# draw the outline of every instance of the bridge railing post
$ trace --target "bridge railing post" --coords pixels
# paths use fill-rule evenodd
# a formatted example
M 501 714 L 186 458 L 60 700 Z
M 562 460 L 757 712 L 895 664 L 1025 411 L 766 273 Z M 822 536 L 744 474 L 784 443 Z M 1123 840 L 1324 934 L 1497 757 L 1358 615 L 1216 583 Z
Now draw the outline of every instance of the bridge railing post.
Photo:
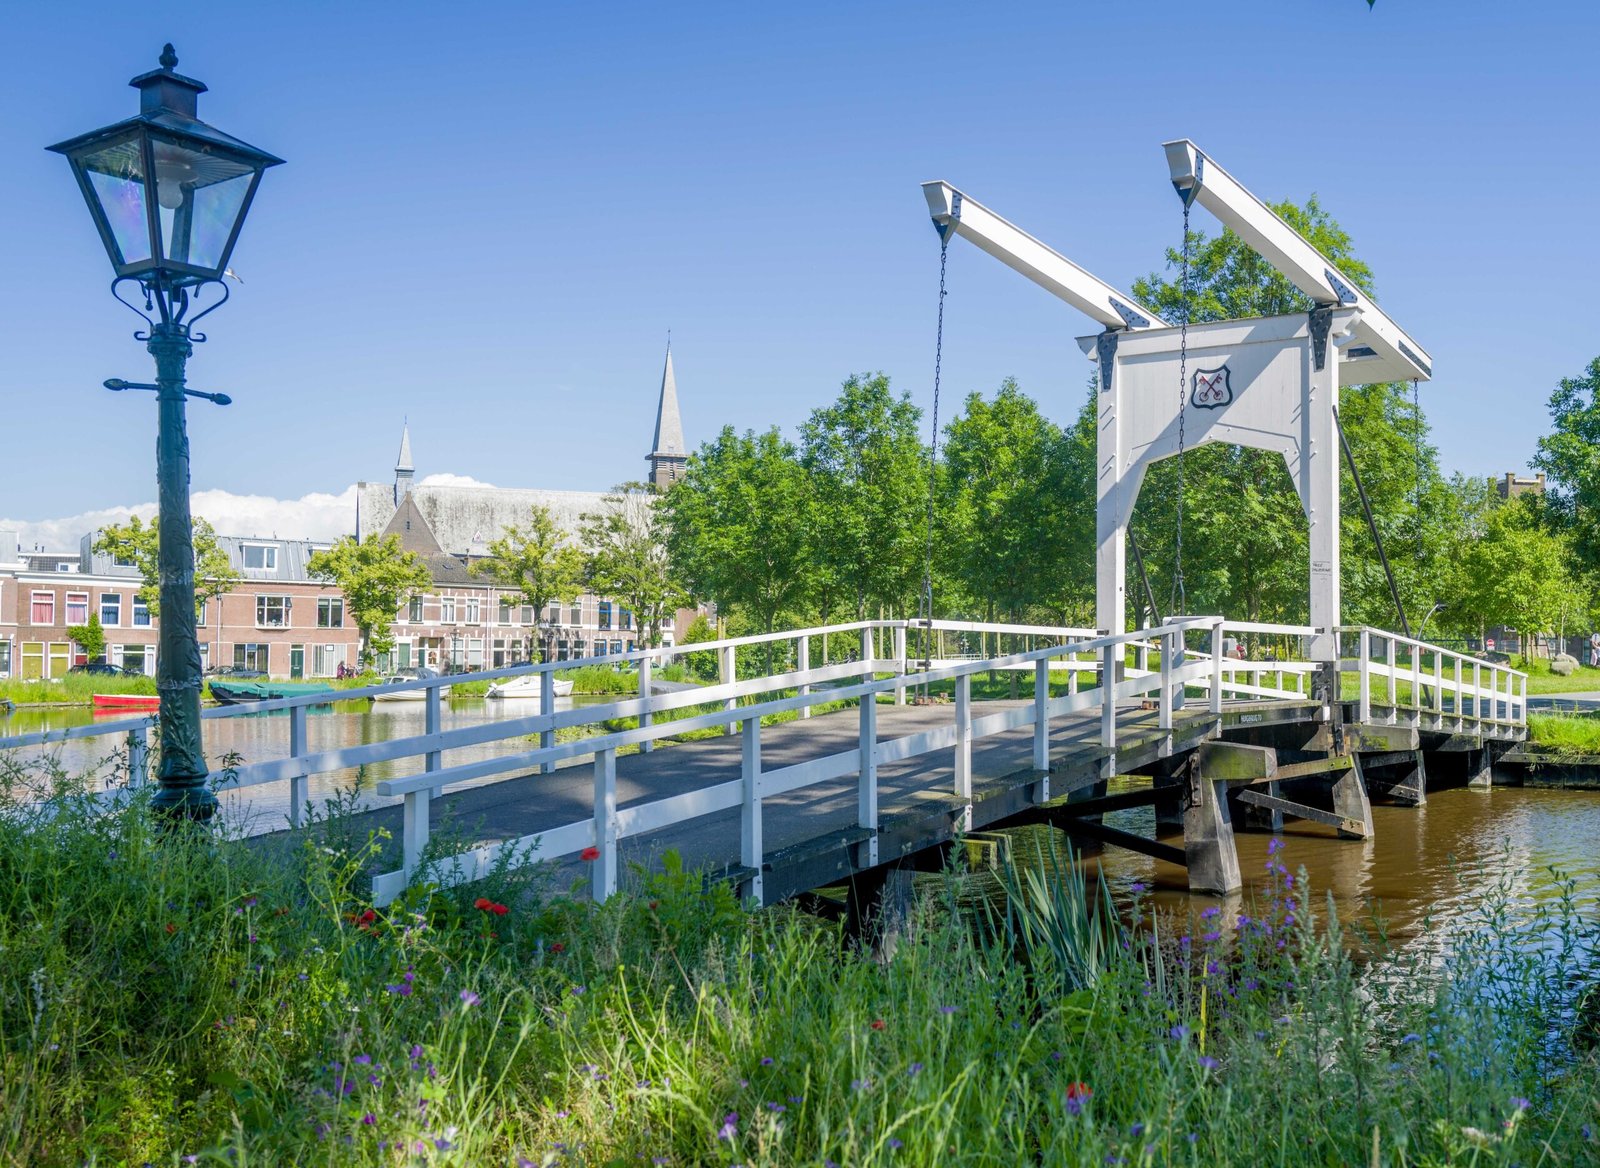
M 1219 621 L 1213 625 L 1211 632 L 1211 680 L 1209 704 L 1209 712 L 1214 717 L 1220 717 L 1222 710 L 1223 688 L 1223 622 Z
M 720 649 L 720 682 L 725 686 L 731 686 L 736 680 L 736 647 L 731 645 Z M 724 708 L 731 714 L 738 706 L 737 698 L 730 696 L 724 700 Z M 737 722 L 731 718 L 724 726 L 724 733 L 730 736 L 737 733 Z
M 1435 713 L 1442 716 L 1443 710 L 1443 694 L 1442 690 L 1443 676 L 1443 663 L 1440 651 L 1437 647 L 1434 651 L 1434 682 L 1433 709 Z
M 1481 719 L 1481 675 L 1482 671 L 1480 662 L 1474 660 L 1473 664 L 1472 699 L 1472 715 L 1475 720 Z
M 424 732 L 429 735 L 439 735 L 442 727 L 441 715 L 442 699 L 440 685 L 430 685 L 426 691 Z M 425 753 L 424 770 L 430 773 L 442 768 L 442 752 L 436 750 Z M 439 788 L 431 788 L 428 797 L 438 797 Z
M 1048 773 L 1050 767 L 1050 726 L 1048 705 L 1050 694 L 1049 681 L 1050 659 L 1041 659 L 1035 663 L 1034 695 L 1035 719 L 1033 750 L 1033 766 L 1035 770 Z
M 617 891 L 618 868 L 616 806 L 616 751 L 608 748 L 595 752 L 593 768 L 593 807 L 596 848 L 599 854 L 592 864 L 591 893 L 595 901 L 603 902 Z
M 303 772 L 291 777 L 289 787 L 289 819 L 292 828 L 300 828 L 303 824 L 305 806 L 309 797 L 309 776 Z M 290 757 L 297 760 L 307 755 L 307 706 L 297 706 L 290 709 Z
M 797 641 L 797 668 L 803 677 L 808 675 L 810 670 L 810 641 L 808 637 L 799 637 Z M 811 694 L 811 687 L 809 683 L 803 682 L 797 687 L 798 694 L 803 697 Z M 812 709 L 810 705 L 804 705 L 799 712 L 799 718 L 808 719 L 812 716 Z
M 652 696 L 652 660 L 646 656 L 638 661 L 638 697 L 647 703 Z M 638 721 L 641 729 L 653 725 L 653 713 L 647 708 L 641 712 Z M 640 752 L 647 753 L 654 749 L 654 741 L 646 738 L 640 745 Z
M 1419 715 L 1423 709 L 1421 647 L 1413 643 L 1410 647 L 1411 655 L 1413 691 L 1411 697 L 1411 706 Z
M 897 676 L 903 679 L 907 671 L 907 630 L 904 623 L 898 623 L 893 630 L 893 653 L 896 667 L 895 671 Z M 903 681 L 894 689 L 894 704 L 902 707 L 906 701 L 906 688 Z
M 1123 648 L 1120 644 L 1105 646 L 1102 650 L 1100 690 L 1101 708 L 1101 745 L 1108 749 L 1114 748 L 1116 741 L 1116 703 L 1114 693 L 1116 682 L 1116 665 Z
M 1067 685 L 1068 695 L 1075 695 L 1079 692 L 1078 670 L 1073 668 L 1079 661 L 1079 655 L 1076 651 L 1066 658 L 1069 665 Z
M 1398 646 L 1393 636 L 1384 638 L 1385 643 L 1387 671 L 1387 696 L 1390 709 L 1390 720 L 1393 721 L 1398 707 L 1398 685 L 1397 676 L 1399 668 Z
M 1173 724 L 1173 667 L 1175 655 L 1181 652 L 1182 633 L 1179 628 L 1164 633 L 1160 647 L 1160 692 L 1158 706 L 1158 728 L 1170 732 Z
M 1452 654 L 1454 666 L 1454 683 L 1452 707 L 1457 730 L 1462 729 L 1462 720 L 1464 715 L 1462 687 L 1463 681 L 1463 664 L 1462 657 L 1458 654 Z
M 139 726 L 128 733 L 127 746 L 128 751 L 127 762 L 127 783 L 130 788 L 138 788 L 147 784 L 149 777 L 149 765 L 148 726 Z
M 1516 721 L 1520 724 L 1525 725 L 1527 721 L 1527 691 L 1528 677 L 1525 673 L 1519 680 L 1520 701 Z
M 971 762 L 972 732 L 971 705 L 971 674 L 963 673 L 956 678 L 955 711 L 954 785 L 956 797 L 964 804 L 960 813 L 960 827 L 964 832 L 972 829 L 972 775 Z
M 553 717 L 555 702 L 553 670 L 547 669 L 540 672 L 540 715 L 544 718 Z M 553 729 L 546 727 L 539 736 L 541 750 L 550 750 L 555 744 L 556 735 Z M 540 765 L 540 772 L 546 774 L 554 773 L 556 766 L 555 761 L 546 761 Z
M 1371 631 L 1364 626 L 1359 632 L 1358 665 L 1358 722 L 1364 725 L 1371 723 Z
M 402 867 L 408 879 L 417 871 L 430 837 L 430 804 L 438 788 L 432 788 L 407 792 L 403 799 L 402 844 Z
M 859 710 L 858 825 L 871 833 L 866 842 L 867 866 L 875 866 L 878 862 L 878 833 L 879 819 L 877 774 L 877 705 L 873 693 L 862 696 Z
M 741 763 L 742 806 L 741 817 L 741 864 L 753 872 L 749 882 L 749 895 L 759 905 L 763 904 L 763 834 L 762 807 L 759 789 L 761 769 L 760 717 L 747 717 L 742 724 Z

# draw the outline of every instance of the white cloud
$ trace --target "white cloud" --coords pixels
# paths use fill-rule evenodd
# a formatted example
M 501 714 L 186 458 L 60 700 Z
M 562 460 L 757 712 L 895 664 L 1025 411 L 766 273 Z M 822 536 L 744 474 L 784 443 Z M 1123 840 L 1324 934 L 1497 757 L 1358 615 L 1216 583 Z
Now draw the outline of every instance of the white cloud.
M 356 486 L 352 485 L 337 494 L 313 492 L 296 499 L 281 499 L 260 495 L 239 495 L 223 490 L 204 490 L 192 494 L 192 511 L 208 520 L 220 534 L 321 540 L 330 541 L 354 531 Z M 83 535 L 111 523 L 124 522 L 133 514 L 149 521 L 156 515 L 157 505 L 152 502 L 90 511 L 62 518 L 31 521 L 0 518 L 0 530 L 17 531 L 21 549 L 32 549 L 38 544 L 51 551 L 76 551 Z M 458 476 L 429 476 L 433 479 L 458 480 Z M 469 479 L 459 479 L 459 485 L 480 485 Z
M 443 486 L 474 487 L 494 489 L 494 485 L 471 477 L 449 473 L 435 473 L 426 476 L 419 481 L 417 485 L 422 486 Z

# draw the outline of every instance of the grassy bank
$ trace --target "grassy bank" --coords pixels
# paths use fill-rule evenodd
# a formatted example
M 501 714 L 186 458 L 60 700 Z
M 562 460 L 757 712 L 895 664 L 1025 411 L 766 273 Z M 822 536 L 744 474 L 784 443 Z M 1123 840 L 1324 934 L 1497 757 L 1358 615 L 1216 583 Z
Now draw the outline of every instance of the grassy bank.
M 1530 738 L 1523 749 L 1548 754 L 1556 758 L 1565 757 L 1600 756 L 1600 717 L 1590 714 L 1549 714 L 1531 713 L 1528 720 Z
M 8 699 L 18 705 L 42 704 L 89 705 L 94 694 L 138 694 L 154 696 L 157 692 L 154 677 L 102 676 L 83 674 L 71 674 L 55 680 L 33 680 L 11 679 L 0 682 L 0 699 Z
M 633 891 L 601 907 L 554 894 L 538 875 L 496 874 L 479 886 L 372 911 L 361 893 L 372 847 L 336 815 L 313 841 L 282 851 L 153 832 L 143 808 L 95 819 L 65 799 L 46 817 L 0 816 L 0 1164 L 543 1165 L 1485 1164 L 1594 1162 L 1600 1101 L 1596 1063 L 1567 1014 L 1591 926 L 1557 896 L 1539 900 L 1531 921 L 1508 917 L 1509 889 L 1480 906 L 1483 919 L 1445 963 L 1379 956 L 1387 975 L 1363 980 L 1278 860 L 1274 896 L 1234 919 L 1207 914 L 1191 930 L 1125 928 L 1086 905 L 1080 884 L 1014 877 L 1007 910 L 978 923 L 947 912 L 963 878 L 955 873 L 887 961 L 844 946 L 837 927 L 783 908 L 750 915 L 690 874 L 635 875 Z M 1536 933 L 1572 978 L 1550 978 L 1528 942 Z
M 623 671 L 604 666 L 589 666 L 570 670 L 556 670 L 555 677 L 574 681 L 574 694 L 594 696 L 613 695 L 622 696 L 635 695 L 638 691 L 638 674 L 634 671 Z M 464 680 L 452 683 L 452 697 L 480 697 L 486 695 L 491 682 Z M 652 676 L 656 681 L 685 681 L 690 679 L 682 665 L 654 670 Z

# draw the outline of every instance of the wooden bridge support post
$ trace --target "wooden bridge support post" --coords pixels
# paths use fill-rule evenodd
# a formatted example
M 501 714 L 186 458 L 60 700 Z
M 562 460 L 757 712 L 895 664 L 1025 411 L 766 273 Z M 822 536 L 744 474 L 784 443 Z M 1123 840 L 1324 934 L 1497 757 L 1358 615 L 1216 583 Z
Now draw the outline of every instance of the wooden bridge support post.
M 555 701 L 553 671 L 545 670 L 540 675 L 541 680 L 540 697 L 540 714 L 544 719 L 553 716 Z M 550 750 L 555 744 L 555 733 L 553 729 L 547 728 L 539 733 L 541 750 Z M 554 761 L 547 761 L 540 765 L 541 773 L 548 774 L 554 772 L 556 765 Z M 430 689 L 430 694 L 438 691 Z
M 1361 768 L 1358 763 L 1344 770 L 1334 782 L 1332 788 L 1333 812 L 1352 826 L 1341 826 L 1336 829 L 1341 837 L 1347 838 L 1370 839 L 1373 835 L 1373 822 L 1370 801 Z
M 915 908 L 914 870 L 908 863 L 877 867 L 851 876 L 847 889 L 845 936 L 856 945 L 869 945 L 880 959 L 887 960 L 892 957 L 898 943 L 908 935 Z
M 640 698 L 647 701 L 652 695 L 652 662 L 650 658 L 641 658 L 638 664 L 639 681 L 638 692 Z M 639 726 L 643 728 L 653 725 L 653 715 L 647 708 L 639 715 Z M 640 744 L 641 753 L 648 753 L 654 749 L 654 742 L 647 739 Z
M 1284 826 L 1284 817 L 1281 809 L 1235 801 L 1236 805 L 1230 812 L 1237 810 L 1242 826 L 1248 829 L 1264 831 L 1274 834 L 1281 833 Z M 1268 796 L 1275 799 L 1281 797 L 1281 784 L 1277 782 L 1270 782 L 1261 785 L 1260 789 Z
M 797 669 L 803 675 L 808 674 L 810 669 L 810 638 L 802 637 L 797 640 Z M 804 696 L 811 694 L 811 685 L 803 683 L 796 688 L 799 695 Z M 808 705 L 801 708 L 799 715 L 800 719 L 809 719 L 812 715 L 812 708 Z
M 893 654 L 895 662 L 895 674 L 903 679 L 907 671 L 907 635 L 906 626 L 902 623 L 895 626 L 893 632 Z M 906 687 L 902 680 L 894 689 L 894 705 L 903 706 L 906 701 Z
M 600 854 L 592 865 L 591 893 L 595 901 L 603 902 L 617 891 L 618 869 L 617 841 L 616 772 L 616 751 L 608 748 L 595 752 L 593 769 L 595 845 Z
M 971 674 L 962 674 L 956 678 L 955 711 L 954 785 L 956 797 L 963 803 L 959 815 L 959 830 L 964 832 L 972 829 L 972 761 Z
M 307 706 L 298 706 L 290 708 L 290 738 L 289 757 L 293 759 L 303 758 L 308 752 L 307 739 Z M 309 776 L 302 773 L 291 777 L 289 787 L 290 812 L 289 817 L 292 828 L 302 827 L 305 811 L 305 806 L 309 798 Z
M 873 695 L 864 695 L 860 705 L 858 798 L 858 826 L 872 832 L 866 843 L 866 863 L 870 866 L 878 863 L 878 835 L 879 819 L 877 773 L 876 767 L 877 707 Z
M 1241 889 L 1242 881 L 1225 785 L 1206 772 L 1202 755 L 1197 754 L 1190 763 L 1188 805 L 1184 813 L 1184 848 L 1190 890 L 1225 895 Z
M 726 646 L 720 652 L 720 680 L 722 685 L 730 686 L 737 680 L 736 669 L 736 646 Z M 730 719 L 724 726 L 725 735 L 731 736 L 738 732 L 738 722 Z M 736 710 L 738 703 L 736 697 L 730 697 L 724 700 L 724 707 L 730 714 Z
M 1486 790 L 1492 788 L 1492 762 L 1489 749 L 1485 748 L 1467 753 L 1467 788 Z
M 1103 649 L 1100 674 L 1101 702 L 1101 745 L 1112 753 L 1107 754 L 1105 770 L 1107 776 L 1115 773 L 1116 715 L 1115 687 L 1121 646 L 1108 646 Z
M 745 718 L 742 725 L 741 762 L 741 865 L 753 872 L 747 887 L 747 894 L 758 906 L 764 904 L 762 867 L 764 858 L 762 806 L 759 788 L 761 770 L 760 717 Z

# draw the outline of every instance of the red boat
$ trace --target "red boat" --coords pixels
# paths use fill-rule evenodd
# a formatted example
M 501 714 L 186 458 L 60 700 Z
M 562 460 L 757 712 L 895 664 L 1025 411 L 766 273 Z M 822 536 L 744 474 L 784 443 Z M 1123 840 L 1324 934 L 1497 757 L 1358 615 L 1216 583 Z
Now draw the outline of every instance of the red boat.
M 153 712 L 159 709 L 160 697 L 151 695 L 121 694 L 110 695 L 102 694 L 92 694 L 92 703 L 95 712 Z

